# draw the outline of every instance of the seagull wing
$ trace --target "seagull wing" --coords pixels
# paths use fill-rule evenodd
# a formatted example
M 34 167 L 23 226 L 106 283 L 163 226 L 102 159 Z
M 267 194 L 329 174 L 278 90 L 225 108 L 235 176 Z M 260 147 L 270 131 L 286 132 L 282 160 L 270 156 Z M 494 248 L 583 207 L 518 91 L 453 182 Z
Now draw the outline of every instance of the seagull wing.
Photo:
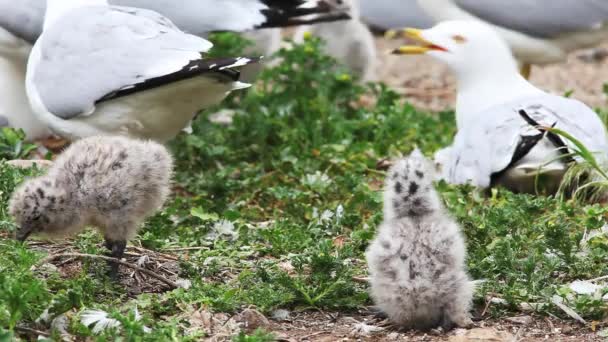
M 518 113 L 523 109 L 535 123 L 546 126 L 552 125 L 571 134 L 582 142 L 591 150 L 605 155 L 608 150 L 608 143 L 605 127 L 595 112 L 581 102 L 575 100 L 547 94 L 495 106 L 478 114 L 476 120 L 471 120 L 469 126 L 462 128 L 456 135 L 448 165 L 447 177 L 449 182 L 457 184 L 471 183 L 480 187 L 489 187 L 494 177 L 523 159 L 546 134 L 539 131 Z M 572 143 L 562 140 L 570 148 Z M 556 149 L 562 147 L 555 145 Z
M 205 37 L 209 32 L 220 31 L 232 31 L 239 32 L 263 28 L 291 26 L 346 19 L 350 18 L 346 12 L 350 9 L 336 0 L 179 0 L 108 0 L 111 5 L 123 6 L 148 9 L 160 13 L 168 18 L 187 33 Z M 46 6 L 46 0 L 0 0 L 0 26 L 17 36 L 33 44 L 41 33 Z

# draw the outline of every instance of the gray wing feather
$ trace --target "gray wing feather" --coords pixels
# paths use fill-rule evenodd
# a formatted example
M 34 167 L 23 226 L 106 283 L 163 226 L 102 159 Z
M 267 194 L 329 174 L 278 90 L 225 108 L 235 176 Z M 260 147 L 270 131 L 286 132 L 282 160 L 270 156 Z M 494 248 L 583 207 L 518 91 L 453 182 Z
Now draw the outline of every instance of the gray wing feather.
M 454 0 L 457 5 L 468 12 L 484 20 L 499 26 L 518 31 L 538 38 L 553 38 L 568 33 L 580 31 L 585 31 L 600 27 L 608 21 L 608 1 L 604 0 Z
M 115 0 L 108 0 L 111 5 L 150 9 L 162 14 L 178 25 L 184 32 L 205 37 L 209 32 L 218 31 L 232 31 L 239 32 L 251 30 L 263 24 L 267 19 L 262 12 L 269 7 L 260 0 Z M 0 0 L 0 25 L 15 35 L 33 43 L 41 33 L 46 5 L 46 0 Z
M 540 124 L 550 126 L 556 123 L 556 127 L 569 133 L 579 140 L 592 151 L 599 153 L 603 159 L 608 151 L 608 141 L 605 126 L 595 112 L 579 101 L 558 96 L 546 95 L 539 97 L 528 98 L 496 106 L 482 112 L 470 125 L 459 131 L 455 138 L 451 151 L 447 175 L 448 181 L 455 184 L 471 183 L 481 187 L 489 187 L 492 174 L 503 171 L 510 163 L 521 136 L 535 135 L 539 132 L 519 116 L 518 111 L 523 109 Z M 565 141 L 568 145 L 572 147 L 572 143 Z
M 41 57 L 32 79 L 43 103 L 48 111 L 64 119 L 68 119 L 93 110 L 96 101 L 108 94 L 144 81 L 148 79 L 162 76 L 178 71 L 192 61 L 199 59 L 212 45 L 204 39 L 186 34 L 177 29 L 169 20 L 152 11 L 121 7 L 100 7 L 77 8 L 67 14 L 42 35 L 38 42 L 41 53 Z
M 37 38 L 41 34 L 46 6 L 46 0 L 0 0 L 0 26 L 4 28 L 16 36 L 20 38 L 33 43 Z
M 365 22 L 375 27 L 382 29 L 389 29 L 406 27 L 429 28 L 434 25 L 434 21 L 419 7 L 416 0 L 360 0 L 360 7 L 361 15 Z
M 180 29 L 192 34 L 204 36 L 210 32 L 217 31 L 233 31 L 238 32 L 250 30 L 263 23 L 266 19 L 260 11 L 267 6 L 256 0 L 183 0 L 179 1 L 173 0 L 110 0 L 111 5 L 116 5 L 145 8 L 159 12 L 171 20 L 179 25 Z

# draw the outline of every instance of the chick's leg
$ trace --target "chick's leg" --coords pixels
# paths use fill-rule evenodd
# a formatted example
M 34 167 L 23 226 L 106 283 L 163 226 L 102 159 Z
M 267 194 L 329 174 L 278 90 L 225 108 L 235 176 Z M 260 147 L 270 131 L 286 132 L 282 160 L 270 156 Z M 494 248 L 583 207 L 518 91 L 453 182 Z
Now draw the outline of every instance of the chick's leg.
M 110 251 L 109 256 L 113 258 L 120 259 L 124 256 L 124 254 L 126 247 L 126 240 L 113 240 L 106 238 L 105 244 L 109 251 Z M 119 264 L 115 262 L 108 262 L 109 268 L 109 274 L 110 278 L 114 279 L 114 280 L 118 278 L 118 272 Z

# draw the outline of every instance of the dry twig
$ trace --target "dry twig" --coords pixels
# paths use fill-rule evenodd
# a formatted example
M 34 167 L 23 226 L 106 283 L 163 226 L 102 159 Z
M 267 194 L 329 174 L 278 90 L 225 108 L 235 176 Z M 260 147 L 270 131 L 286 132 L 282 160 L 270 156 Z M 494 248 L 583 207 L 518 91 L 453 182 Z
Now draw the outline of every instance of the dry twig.
M 66 257 L 71 258 L 83 258 L 98 259 L 117 263 L 124 266 L 143 273 L 164 283 L 168 285 L 174 289 L 179 287 L 176 283 L 154 272 L 137 266 L 123 261 L 118 259 L 105 256 L 88 254 L 74 253 L 66 253 L 62 254 L 55 254 L 48 257 L 40 261 L 37 265 L 42 265 L 58 259 Z

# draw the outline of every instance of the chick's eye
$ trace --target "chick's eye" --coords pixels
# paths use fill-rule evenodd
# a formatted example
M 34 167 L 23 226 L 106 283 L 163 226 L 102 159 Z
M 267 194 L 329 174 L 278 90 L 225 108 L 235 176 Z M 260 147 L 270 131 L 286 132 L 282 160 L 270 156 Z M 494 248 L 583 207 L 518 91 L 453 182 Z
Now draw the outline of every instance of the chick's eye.
M 466 42 L 467 41 L 465 37 L 460 35 L 455 35 L 451 38 L 457 43 L 462 44 Z

